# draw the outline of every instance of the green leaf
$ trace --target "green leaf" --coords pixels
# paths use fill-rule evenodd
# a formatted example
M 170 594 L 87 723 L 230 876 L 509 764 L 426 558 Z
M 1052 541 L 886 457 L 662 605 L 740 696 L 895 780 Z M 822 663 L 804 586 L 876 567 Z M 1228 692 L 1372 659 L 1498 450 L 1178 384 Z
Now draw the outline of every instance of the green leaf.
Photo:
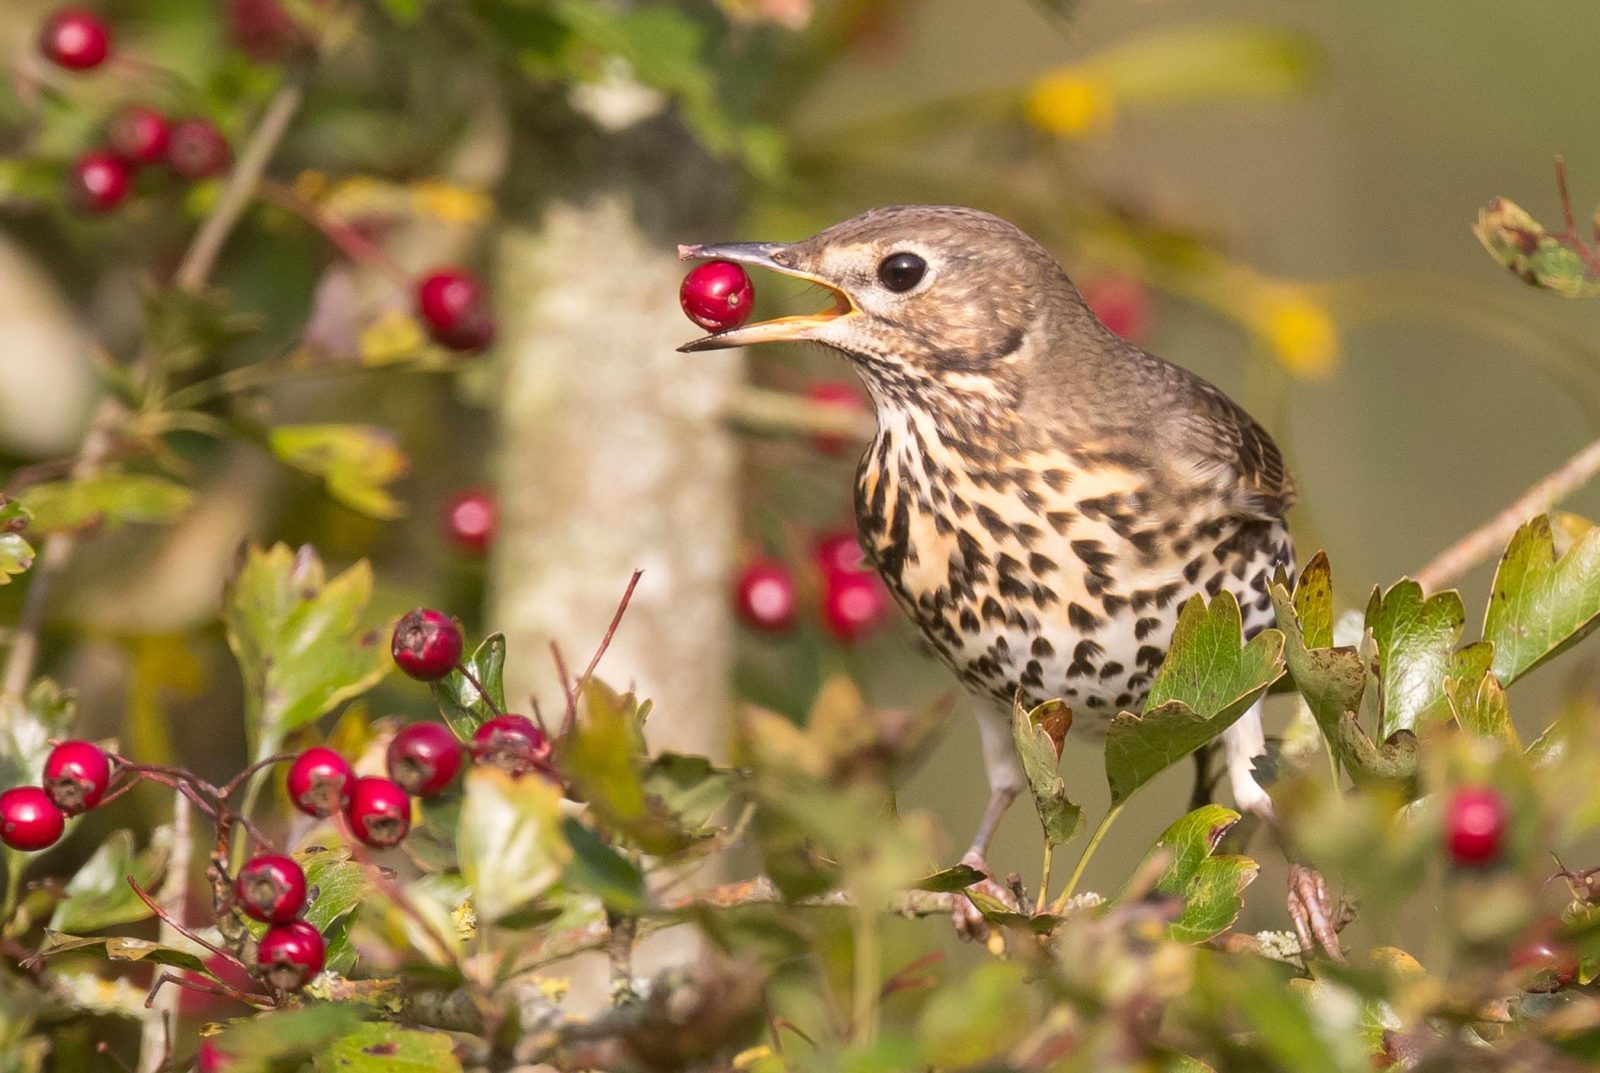
M 47 930 L 44 944 L 40 948 L 38 956 L 45 958 L 68 952 L 81 951 L 92 953 L 112 961 L 142 962 L 185 969 L 198 972 L 206 972 L 201 958 L 192 952 L 145 940 L 116 936 L 80 937 Z
M 1580 641 L 1600 623 L 1600 528 L 1590 529 L 1557 560 L 1549 517 L 1542 515 L 1527 522 L 1513 536 L 1496 570 L 1484 624 L 1484 637 L 1494 645 L 1493 672 L 1505 687 L 1547 660 Z
M 1184 900 L 1184 911 L 1171 925 L 1172 938 L 1180 942 L 1196 944 L 1230 929 L 1242 908 L 1242 892 L 1260 872 L 1256 862 L 1244 856 L 1213 854 L 1221 839 L 1238 823 L 1241 814 L 1218 805 L 1207 805 L 1180 818 L 1164 832 L 1146 859 L 1162 852 L 1171 852 L 1173 858 L 1154 888 L 1162 893 L 1179 896 Z
M 1480 213 L 1472 232 L 1492 257 L 1526 283 L 1572 298 L 1600 295 L 1600 282 L 1592 278 L 1582 257 L 1511 200 L 1500 197 L 1491 201 Z
M 1105 751 L 1105 769 L 1114 804 L 1120 803 L 1170 765 L 1219 736 L 1283 673 L 1284 635 L 1276 630 L 1264 630 L 1245 645 L 1242 641 L 1240 613 L 1234 595 L 1224 590 L 1208 603 L 1199 594 L 1190 599 L 1181 611 L 1167 658 L 1157 673 L 1142 715 L 1123 711 L 1110 722 Z
M 469 772 L 456 838 L 461 869 L 481 921 L 492 922 L 543 895 L 561 876 L 573 856 L 572 848 L 561 832 L 560 791 L 537 774 L 516 778 L 494 766 L 474 766 Z
M 461 740 L 470 741 L 477 728 L 495 715 L 495 710 L 506 711 L 503 671 L 506 657 L 505 635 L 497 633 L 485 639 L 471 655 L 464 660 L 464 666 L 494 701 L 492 708 L 472 681 L 458 668 L 432 684 L 433 695 L 442 716 Z
M 566 866 L 565 880 L 573 887 L 599 896 L 608 909 L 625 914 L 637 914 L 645 908 L 648 900 L 643 875 L 636 866 L 603 841 L 591 830 L 575 818 L 569 816 L 562 819 L 561 829 L 573 853 Z
M 643 782 L 646 795 L 660 800 L 691 832 L 700 833 L 727 804 L 735 791 L 737 779 L 734 773 L 717 767 L 708 759 L 701 756 L 663 752 L 651 757 L 643 773 Z
M 1379 734 L 1386 737 L 1397 729 L 1412 730 L 1448 715 L 1443 682 L 1452 669 L 1453 653 L 1465 623 L 1465 613 L 1459 594 L 1451 589 L 1423 599 L 1421 586 L 1412 579 L 1402 579 L 1381 595 L 1375 588 L 1366 611 L 1366 624 L 1378 646 L 1383 696 Z
M 1083 823 L 1082 810 L 1068 798 L 1064 781 L 1058 773 L 1060 754 L 1057 740 L 1040 724 L 1066 707 L 1060 701 L 1050 701 L 1030 712 L 1015 703 L 1012 714 L 1012 734 L 1045 837 L 1052 846 L 1061 845 L 1075 836 Z M 1070 726 L 1070 712 L 1065 721 Z
M 30 487 L 22 495 L 22 505 L 33 514 L 32 530 L 41 533 L 72 531 L 98 524 L 113 526 L 129 522 L 156 524 L 167 522 L 185 510 L 193 500 L 193 492 L 187 487 L 160 476 L 109 472 L 93 476 L 41 483 Z
M 153 913 L 134 892 L 128 881 L 130 875 L 147 891 L 154 889 L 164 872 L 170 852 L 171 829 L 163 826 L 154 833 L 150 847 L 135 855 L 133 832 L 120 829 L 105 839 L 88 861 L 75 872 L 65 888 L 68 897 L 56 907 L 49 923 L 50 930 L 65 933 L 93 931 L 148 919 Z
M 324 479 L 329 495 L 349 508 L 377 519 L 390 520 L 404 515 L 404 508 L 386 488 L 409 469 L 409 460 L 399 448 L 392 432 L 378 427 L 349 424 L 314 424 L 310 425 L 279 426 L 270 430 L 269 445 L 273 454 L 288 465 Z
M 912 889 L 941 893 L 951 893 L 965 889 L 985 879 L 985 874 L 977 869 L 967 865 L 957 865 L 925 877 L 911 884 Z
M 236 312 L 221 295 L 215 292 L 199 294 L 171 288 L 149 288 L 144 295 L 145 339 L 160 369 L 168 372 L 188 370 L 204 364 L 225 352 L 229 347 L 259 332 L 266 321 L 262 316 Z
M 696 841 L 660 799 L 646 792 L 640 769 L 645 753 L 636 706 L 631 697 L 619 696 L 600 683 L 591 681 L 584 688 L 584 716 L 562 743 L 561 770 L 608 828 L 625 834 L 649 854 L 664 856 L 680 851 Z
M 280 544 L 266 550 L 251 548 L 225 593 L 224 617 L 229 643 L 239 663 L 245 687 L 247 737 L 253 758 L 259 759 L 276 752 L 284 736 L 374 686 L 392 666 L 381 634 L 361 624 L 372 590 L 372 567 L 363 560 L 330 580 L 316 551 L 307 545 L 297 553 Z
M 325 936 L 327 967 L 333 972 L 347 973 L 355 964 L 356 954 L 347 934 L 347 918 L 371 896 L 372 886 L 363 867 L 349 857 L 349 853 L 316 847 L 295 854 L 306 875 L 308 891 L 313 892 L 303 918 Z
M 454 1053 L 454 1040 L 444 1032 L 405 1028 L 392 1023 L 374 1022 L 360 1025 L 331 1043 L 315 1060 L 315 1069 L 329 1073 L 460 1073 L 462 1068 Z
M 1345 713 L 1357 710 L 1368 678 L 1360 657 L 1353 647 L 1327 647 L 1331 642 L 1331 578 L 1326 554 L 1319 552 L 1303 569 L 1292 598 L 1281 578 L 1269 587 L 1279 626 L 1285 637 L 1284 657 L 1289 672 L 1327 740 L 1340 756 L 1341 721 Z
M 367 1014 L 356 1004 L 319 1003 L 302 1007 L 264 1013 L 234 1022 L 214 1039 L 215 1046 L 229 1057 L 226 1066 L 230 1073 L 259 1073 L 279 1067 L 297 1068 L 300 1061 L 308 1059 L 361 1023 Z
M 1521 744 L 1511 717 L 1504 688 L 1492 673 L 1485 672 L 1477 678 L 1451 678 L 1446 680 L 1445 689 L 1451 712 L 1462 729 L 1473 734 L 1498 739 L 1512 749 L 1521 751 Z
M 0 494 L 0 586 L 9 583 L 11 577 L 24 572 L 31 566 L 34 559 L 34 550 L 20 534 L 31 523 L 31 514 L 20 504 Z
M 934 995 L 923 1010 L 918 1030 L 924 1065 L 946 1069 L 970 1069 L 1004 1065 L 1003 1057 L 1032 1032 L 1031 1014 L 1036 1014 L 1040 999 L 1028 982 L 1026 970 L 1018 963 L 986 960 L 971 972 L 959 977 Z

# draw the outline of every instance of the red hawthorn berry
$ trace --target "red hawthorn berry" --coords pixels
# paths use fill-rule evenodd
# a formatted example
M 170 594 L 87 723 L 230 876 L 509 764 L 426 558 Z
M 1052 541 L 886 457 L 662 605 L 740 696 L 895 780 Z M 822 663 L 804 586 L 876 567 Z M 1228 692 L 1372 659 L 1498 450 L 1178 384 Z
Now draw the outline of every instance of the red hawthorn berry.
M 814 548 L 815 558 L 825 578 L 834 574 L 854 575 L 867 572 L 858 538 L 853 531 L 839 530 L 822 535 L 818 538 Z
M 825 576 L 822 609 L 823 625 L 837 641 L 847 644 L 859 641 L 881 625 L 888 611 L 888 598 L 882 582 L 874 575 L 860 572 L 852 573 L 831 572 Z
M 355 786 L 356 777 L 350 764 L 341 754 L 324 747 L 313 747 L 304 751 L 294 760 L 287 774 L 287 790 L 294 807 L 308 815 L 325 818 L 343 810 L 347 805 Z
M 268 63 L 281 61 L 313 47 L 315 43 L 313 36 L 278 0 L 228 0 L 226 12 L 230 42 L 257 62 Z
M 13 849 L 27 851 L 42 850 L 54 844 L 64 832 L 65 815 L 50 799 L 42 788 L 35 786 L 18 786 L 0 793 L 0 842 Z
M 110 763 L 104 752 L 90 742 L 70 739 L 55 746 L 46 759 L 43 770 L 44 787 L 52 802 L 66 815 L 75 815 L 93 808 L 100 802 L 109 784 L 111 773 Z
M 1090 309 L 1107 328 L 1120 337 L 1135 343 L 1142 342 L 1148 335 L 1151 323 L 1151 304 L 1149 292 L 1145 284 L 1136 278 L 1124 276 L 1107 276 L 1090 279 L 1082 286 L 1082 296 Z
M 859 393 L 848 383 L 841 381 L 822 381 L 809 387 L 805 395 L 811 402 L 821 405 L 851 411 L 864 411 L 865 405 Z M 821 453 L 832 455 L 843 454 L 850 446 L 850 440 L 843 436 L 828 434 L 817 434 L 812 437 L 811 442 L 814 449 Z
M 402 617 L 393 631 L 391 649 L 394 661 L 405 674 L 420 681 L 436 681 L 445 677 L 460 664 L 464 643 L 460 625 L 439 611 L 419 608 Z
M 403 727 L 390 741 L 386 754 L 386 765 L 390 779 L 409 794 L 426 797 L 439 793 L 452 782 L 462 765 L 462 747 L 454 733 L 441 724 L 433 722 L 417 722 Z
M 743 620 L 751 627 L 766 632 L 781 632 L 793 625 L 797 606 L 797 598 L 794 576 L 786 565 L 776 560 L 762 559 L 748 564 L 740 574 L 736 589 L 736 607 Z
M 484 721 L 474 733 L 471 747 L 474 763 L 497 766 L 516 777 L 535 770 L 548 775 L 551 744 L 546 734 L 529 718 L 516 714 L 507 714 Z
M 166 116 L 156 109 L 141 104 L 132 104 L 120 109 L 107 125 L 107 141 L 112 151 L 126 162 L 139 166 L 156 164 L 165 158 L 170 143 L 171 126 Z
M 1509 966 L 1531 977 L 1525 989 L 1532 992 L 1546 992 L 1558 990 L 1575 982 L 1579 966 L 1578 952 L 1566 942 L 1544 936 L 1535 936 L 1524 941 L 1512 950 L 1509 957 Z
M 680 287 L 680 303 L 687 316 L 700 327 L 711 332 L 722 332 L 738 327 L 747 321 L 751 313 L 754 299 L 754 288 L 749 276 L 740 265 L 726 261 L 711 261 L 697 266 L 686 275 Z
M 46 59 L 59 66 L 74 71 L 85 71 L 100 66 L 110 54 L 112 43 L 110 31 L 96 15 L 82 8 L 71 7 L 58 10 L 48 18 L 41 29 L 38 47 Z
M 306 907 L 307 884 L 304 872 L 294 860 L 282 855 L 262 855 L 251 858 L 240 870 L 235 883 L 236 898 L 247 915 L 259 921 L 275 924 L 287 923 L 299 917 Z
M 417 312 L 432 339 L 441 346 L 460 352 L 475 352 L 485 350 L 494 340 L 496 327 L 485 289 L 478 277 L 462 268 L 437 268 L 418 282 L 416 293 Z
M 301 919 L 269 927 L 258 944 L 257 964 L 262 977 L 272 986 L 287 991 L 297 990 L 320 972 L 325 964 L 325 945 L 322 935 L 311 925 Z
M 411 816 L 411 799 L 401 787 L 389 779 L 373 776 L 358 778 L 346 814 L 355 835 L 364 843 L 375 848 L 390 848 L 401 842 L 409 831 Z
M 98 214 L 110 212 L 123 202 L 130 192 L 132 175 L 128 163 L 110 151 L 94 150 L 81 155 L 70 169 L 68 187 L 69 198 L 73 205 L 82 211 Z
M 200 118 L 189 118 L 171 124 L 166 154 L 167 163 L 174 173 L 185 180 L 196 181 L 225 174 L 231 163 L 231 151 L 226 137 L 211 121 Z
M 486 491 L 478 489 L 457 492 L 446 501 L 442 514 L 442 528 L 447 538 L 460 549 L 475 554 L 483 554 L 492 543 L 497 529 L 497 510 L 494 498 Z
M 1507 818 L 1504 802 L 1496 790 L 1486 787 L 1471 787 L 1457 790 L 1449 800 L 1445 818 L 1446 833 L 1451 857 L 1457 865 L 1467 867 L 1486 865 L 1497 859 L 1502 851 Z

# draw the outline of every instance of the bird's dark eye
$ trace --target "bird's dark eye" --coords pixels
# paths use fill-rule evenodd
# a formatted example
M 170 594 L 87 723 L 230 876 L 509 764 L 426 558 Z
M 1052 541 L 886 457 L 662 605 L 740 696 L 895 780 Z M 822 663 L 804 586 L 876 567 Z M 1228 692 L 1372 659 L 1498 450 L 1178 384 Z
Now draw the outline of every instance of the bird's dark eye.
M 881 262 L 878 269 L 878 277 L 884 286 L 893 292 L 905 292 L 916 286 L 924 276 L 927 266 L 925 261 L 915 253 L 902 252 L 891 255 Z

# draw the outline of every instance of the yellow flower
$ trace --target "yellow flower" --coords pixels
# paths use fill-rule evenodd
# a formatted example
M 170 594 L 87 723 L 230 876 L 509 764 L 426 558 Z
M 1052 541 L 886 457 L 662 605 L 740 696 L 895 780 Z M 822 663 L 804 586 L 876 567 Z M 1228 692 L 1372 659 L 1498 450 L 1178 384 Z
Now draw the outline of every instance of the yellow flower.
M 1068 70 L 1037 80 L 1032 87 L 1025 103 L 1026 118 L 1041 130 L 1064 137 L 1081 138 L 1107 130 L 1115 120 L 1116 104 L 1110 84 L 1100 78 Z
M 1339 358 L 1339 341 L 1337 327 L 1325 307 L 1301 292 L 1287 288 L 1271 294 L 1265 301 L 1257 323 L 1257 329 L 1280 362 L 1294 375 L 1307 379 L 1321 379 L 1331 374 Z
M 426 180 L 412 184 L 413 209 L 420 215 L 429 215 L 449 223 L 474 224 L 485 218 L 490 210 L 490 200 L 481 191 L 433 180 Z

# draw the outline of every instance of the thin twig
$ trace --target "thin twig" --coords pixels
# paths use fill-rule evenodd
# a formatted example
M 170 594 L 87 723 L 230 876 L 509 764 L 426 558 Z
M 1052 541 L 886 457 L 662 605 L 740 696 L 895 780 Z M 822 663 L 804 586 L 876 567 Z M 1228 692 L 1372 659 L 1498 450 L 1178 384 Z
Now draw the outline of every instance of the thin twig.
M 144 890 L 132 875 L 125 878 L 130 887 L 145 905 L 165 924 L 169 925 L 176 933 L 242 969 L 247 969 L 243 962 L 233 953 L 208 941 L 197 933 L 187 928 L 173 918 L 167 909 L 153 896 Z
M 580 688 L 591 679 L 605 653 L 608 649 L 630 603 L 643 571 L 636 568 L 633 573 L 602 639 L 585 670 L 577 683 Z
M 470 668 L 467 663 L 463 662 L 456 668 L 462 675 L 474 688 L 494 716 L 498 717 L 504 714 L 475 674 Z
M 204 287 L 229 235 L 254 196 L 266 168 L 304 99 L 305 91 L 305 72 L 297 71 L 289 74 L 270 100 L 240 153 L 211 213 L 202 224 L 173 277 L 173 284 L 178 290 L 193 293 Z
M 1590 481 L 1600 470 L 1600 439 L 1596 439 L 1555 470 L 1531 486 L 1509 506 L 1482 525 L 1468 533 L 1438 555 L 1417 573 L 1416 579 L 1425 592 L 1433 592 L 1452 584 L 1478 563 L 1502 551 L 1516 530 L 1532 517 L 1545 512 Z
M 292 753 L 279 753 L 257 761 L 244 769 L 218 789 L 217 797 L 224 800 L 232 796 L 237 790 L 239 785 L 259 770 L 279 763 L 283 763 L 295 760 L 298 754 Z

